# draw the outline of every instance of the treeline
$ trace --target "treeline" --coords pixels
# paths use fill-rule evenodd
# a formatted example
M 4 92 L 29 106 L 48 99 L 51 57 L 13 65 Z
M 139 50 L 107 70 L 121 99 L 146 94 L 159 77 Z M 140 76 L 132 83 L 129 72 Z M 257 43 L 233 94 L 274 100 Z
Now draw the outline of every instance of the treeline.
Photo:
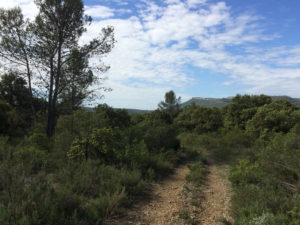
M 232 201 L 232 211 L 236 225 L 280 225 L 285 224 L 296 225 L 300 224 L 300 140 L 300 111 L 298 107 L 286 101 L 272 101 L 270 97 L 265 95 L 255 96 L 243 95 L 245 96 L 236 95 L 231 103 L 221 109 L 201 107 L 192 105 L 184 109 L 174 121 L 182 130 L 181 138 L 183 146 L 198 148 L 209 153 L 214 156 L 217 162 L 227 161 L 232 165 L 228 176 L 234 188 L 234 195 Z

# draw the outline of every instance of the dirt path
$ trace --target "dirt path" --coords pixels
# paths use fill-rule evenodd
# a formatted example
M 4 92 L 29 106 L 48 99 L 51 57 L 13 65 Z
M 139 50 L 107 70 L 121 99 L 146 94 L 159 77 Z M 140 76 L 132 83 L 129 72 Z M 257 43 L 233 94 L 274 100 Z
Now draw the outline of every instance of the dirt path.
M 202 188 L 204 196 L 204 199 L 202 203 L 202 211 L 198 214 L 197 219 L 201 225 L 211 225 L 218 224 L 217 220 L 223 218 L 230 222 L 233 221 L 229 214 L 230 202 L 231 197 L 232 193 L 231 184 L 227 178 L 228 166 L 221 166 L 211 165 L 207 168 L 209 172 L 207 176 L 207 180 L 205 184 Z
M 142 211 L 142 215 L 145 215 L 145 224 L 158 225 L 170 225 L 176 224 L 177 217 L 176 215 L 180 209 L 180 193 L 182 192 L 184 184 L 186 183 L 185 177 L 189 173 L 189 169 L 185 166 L 180 166 L 175 172 L 174 174 L 167 179 L 161 183 L 154 186 L 153 193 L 154 197 L 149 205 L 145 206 Z
M 187 201 L 182 194 L 186 182 L 185 178 L 189 171 L 186 165 L 182 165 L 175 170 L 174 174 L 165 179 L 159 183 L 153 184 L 151 190 L 151 199 L 133 206 L 126 214 L 123 218 L 112 219 L 103 223 L 106 225 L 133 225 L 131 224 L 140 225 L 178 225 L 185 224 L 184 220 L 180 219 L 179 216 L 180 211 L 182 211 L 184 206 L 183 201 L 187 202 Z M 222 169 L 214 165 L 208 167 L 209 171 L 206 184 L 200 189 L 204 191 L 201 195 L 205 197 L 199 201 L 201 202 L 199 209 L 194 208 L 197 212 L 196 220 L 202 225 L 217 225 L 216 218 L 223 217 L 230 221 L 231 219 L 228 214 L 228 210 L 230 199 L 230 184 L 226 177 L 227 169 L 222 167 Z
M 184 184 L 186 183 L 185 177 L 189 172 L 189 170 L 184 164 L 176 169 L 172 175 L 158 183 L 153 184 L 151 190 L 151 198 L 146 202 L 140 203 L 132 207 L 133 209 L 128 211 L 126 216 L 120 219 L 107 221 L 105 224 L 108 225 L 127 225 L 131 224 L 142 225 L 170 225 L 179 224 L 175 221 L 178 217 L 177 215 L 180 208 L 180 193 L 182 192 Z

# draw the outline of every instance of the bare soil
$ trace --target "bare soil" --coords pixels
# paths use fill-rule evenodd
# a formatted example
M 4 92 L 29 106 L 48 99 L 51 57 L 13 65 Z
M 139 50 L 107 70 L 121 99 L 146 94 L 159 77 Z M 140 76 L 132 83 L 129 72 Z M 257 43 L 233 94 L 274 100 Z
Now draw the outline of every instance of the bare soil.
M 202 211 L 198 214 L 197 219 L 201 225 L 208 225 L 221 224 L 217 222 L 222 218 L 225 219 L 229 222 L 234 222 L 229 213 L 231 194 L 232 196 L 232 191 L 231 184 L 227 178 L 228 166 L 223 166 L 211 165 L 207 168 L 209 172 L 207 176 L 207 180 L 202 188 L 203 193 L 204 197 L 203 201 L 201 204 Z
M 186 165 L 182 165 L 175 170 L 174 174 L 170 176 L 158 183 L 152 184 L 150 199 L 132 206 L 123 217 L 111 219 L 103 223 L 106 225 L 127 225 L 131 224 L 140 225 L 182 225 L 188 223 L 180 217 L 180 213 L 187 208 L 185 203 L 189 202 L 182 193 L 186 190 L 186 181 L 185 177 L 190 172 Z M 227 167 L 212 165 L 208 167 L 208 173 L 206 182 L 200 189 L 202 193 L 198 196 L 201 196 L 199 207 L 191 206 L 196 214 L 192 217 L 201 225 L 213 225 L 220 224 L 216 221 L 221 217 L 222 217 L 229 221 L 233 221 L 229 215 L 228 210 L 230 206 L 231 191 L 230 182 L 226 179 Z

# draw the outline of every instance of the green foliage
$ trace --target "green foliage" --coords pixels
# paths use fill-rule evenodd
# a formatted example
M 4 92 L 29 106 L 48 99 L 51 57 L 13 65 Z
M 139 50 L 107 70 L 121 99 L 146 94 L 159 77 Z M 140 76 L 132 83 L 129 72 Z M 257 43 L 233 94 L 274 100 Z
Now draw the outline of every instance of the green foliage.
M 31 102 L 31 95 L 26 82 L 21 76 L 14 72 L 10 72 L 1 76 L 0 87 L 0 118 L 3 122 L 2 123 L 2 127 L 0 124 L 0 134 L 6 134 L 13 138 L 17 137 L 21 137 L 25 135 L 29 131 L 33 124 L 33 117 Z M 33 96 L 32 102 L 35 112 L 43 113 L 45 104 L 44 100 L 36 98 L 37 97 Z
M 19 6 L 10 10 L 0 9 L 0 43 L 1 57 L 8 61 L 12 68 L 21 74 L 25 74 L 27 77 L 28 88 L 19 81 L 25 81 L 21 78 L 15 79 L 16 82 L 10 82 L 10 87 L 15 87 L 5 94 L 9 99 L 9 103 L 13 105 L 16 99 L 12 99 L 12 94 L 22 100 L 22 105 L 29 102 L 31 107 L 25 107 L 31 110 L 34 118 L 35 116 L 35 111 L 32 86 L 32 81 L 34 77 L 40 89 L 44 89 L 44 94 L 47 93 L 48 107 L 47 133 L 48 137 L 53 136 L 57 117 L 57 113 L 70 113 L 80 105 L 85 100 L 93 98 L 94 89 L 88 88 L 93 84 L 102 84 L 103 78 L 95 75 L 100 71 L 105 72 L 110 68 L 101 64 L 92 67 L 88 60 L 95 55 L 102 55 L 110 52 L 113 47 L 115 42 L 112 27 L 103 28 L 100 35 L 92 40 L 87 44 L 79 46 L 78 41 L 92 21 L 92 17 L 84 15 L 84 5 L 82 0 L 36 0 L 35 3 L 38 9 L 38 14 L 33 22 L 25 19 Z M 59 111 L 56 107 L 59 103 Z M 40 74 L 38 71 L 44 71 Z M 16 96 L 16 88 L 18 88 Z M 25 98 L 29 97 L 29 101 Z
M 186 131 L 194 131 L 200 134 L 203 133 L 212 132 L 216 131 L 220 128 L 221 128 L 223 124 L 223 120 L 221 112 L 218 108 L 209 108 L 192 105 L 190 106 L 185 108 L 178 116 L 175 121 L 175 122 L 179 127 L 184 129 Z
M 46 175 L 43 168 L 35 168 L 34 172 L 26 167 L 33 167 L 32 162 L 41 162 L 46 159 L 45 153 L 37 150 L 30 149 L 26 150 L 19 150 L 12 154 L 8 152 L 5 155 L 5 160 L 0 163 L 0 218 L 1 224 L 58 224 L 77 224 L 81 221 L 87 224 L 94 224 L 98 220 L 114 213 L 121 205 L 128 204 L 133 196 L 137 195 L 143 192 L 144 188 L 144 183 L 141 176 L 141 173 L 137 170 L 130 171 L 125 169 L 118 169 L 113 166 L 108 166 L 102 165 L 95 161 L 89 161 L 81 163 L 70 163 L 60 168 L 54 173 Z
M 84 156 L 86 159 L 91 158 L 101 159 L 105 161 L 113 161 L 115 157 L 114 152 L 116 149 L 118 144 L 117 139 L 118 139 L 116 133 L 110 128 L 102 128 L 100 129 L 94 129 L 91 133 L 87 138 L 81 140 L 77 139 L 74 140 L 70 149 L 67 154 L 70 159 L 83 159 Z
M 247 147 L 251 146 L 251 140 L 247 134 L 242 130 L 238 128 L 233 128 L 229 130 L 224 132 L 222 136 L 222 140 L 225 146 L 229 147 L 230 148 L 240 148 Z
M 15 73 L 9 72 L 11 73 L 5 74 L 4 73 L 1 77 L 0 88 L 0 93 L 3 99 L 5 99 L 10 105 L 14 107 L 21 113 L 31 113 L 30 98 L 29 91 L 27 87 L 26 86 L 26 81 Z
M 146 180 L 151 180 L 169 173 L 179 159 L 179 144 L 176 127 L 168 123 L 165 119 L 165 113 L 157 111 L 149 115 L 143 115 L 136 123 L 131 123 L 131 119 L 127 112 L 122 110 L 116 111 L 107 106 L 99 106 L 94 113 L 81 110 L 76 111 L 70 115 L 61 116 L 58 120 L 56 133 L 52 140 L 47 138 L 43 131 L 43 127 L 38 124 L 18 146 L 12 146 L 7 142 L 8 138 L 1 138 L 0 153 L 0 218 L 1 224 L 70 224 L 93 224 L 98 223 L 106 217 L 116 214 L 121 207 L 129 205 L 136 196 L 143 193 Z
M 36 131 L 38 132 L 33 132 L 29 138 L 32 147 L 33 146 L 35 148 L 46 151 L 49 151 L 50 149 L 50 145 L 49 140 L 45 133 L 44 132 L 40 132 Z
M 240 160 L 238 164 L 234 166 L 230 169 L 229 178 L 234 186 L 235 190 L 235 194 L 233 198 L 233 208 L 236 215 L 236 224 L 296 224 L 297 218 L 299 218 L 297 200 L 294 196 L 299 190 L 299 173 L 300 169 L 299 165 L 300 144 L 299 133 L 297 129 L 293 129 L 287 134 L 273 134 L 273 138 L 269 141 L 264 143 L 265 146 L 260 146 L 260 150 L 254 152 L 253 160 L 245 159 Z M 265 214 L 262 212 L 269 212 Z
M 70 114 L 66 114 L 58 118 L 56 133 L 51 140 L 44 133 L 44 126 L 38 121 L 30 132 L 21 140 L 12 139 L 20 122 L 19 118 L 21 114 L 16 105 L 12 105 L 2 98 L 0 104 L 0 119 L 5 122 L 0 125 L 1 134 L 8 137 L 0 137 L 0 224 L 17 224 L 99 224 L 104 218 L 114 215 L 121 207 L 130 205 L 136 196 L 143 194 L 145 182 L 163 176 L 171 171 L 181 157 L 199 160 L 189 166 L 191 173 L 185 178 L 198 186 L 205 177 L 205 160 L 199 158 L 199 151 L 212 156 L 217 163 L 228 162 L 233 163 L 228 175 L 235 191 L 232 201 L 232 210 L 236 224 L 289 224 L 293 225 L 299 223 L 300 131 L 300 114 L 298 108 L 286 102 L 270 102 L 267 96 L 238 96 L 223 110 L 193 106 L 186 108 L 175 118 L 166 109 L 140 115 L 129 115 L 125 110 L 115 110 L 105 105 L 99 105 L 94 112 L 77 110 Z M 41 121 L 46 119 L 44 114 L 40 114 Z M 186 132 L 180 134 L 180 130 Z M 185 150 L 180 149 L 181 145 Z
M 289 212 L 289 214 L 291 218 L 291 224 L 300 224 L 300 195 L 296 196 L 298 197 L 295 197 L 294 203 L 295 202 L 292 208 Z
M 130 123 L 130 118 L 127 111 L 125 110 L 118 109 L 116 110 L 110 107 L 105 104 L 101 105 L 98 105 L 96 108 L 96 113 L 102 118 L 106 121 L 106 126 L 110 126 L 114 128 L 118 127 L 121 128 L 128 127 Z
M 21 132 L 18 128 L 18 127 L 20 120 L 18 115 L 15 110 L 14 110 L 10 104 L 0 99 L 0 118 L 1 122 L 0 127 L 0 135 L 19 136 L 17 135 Z
M 251 136 L 253 136 L 256 138 L 260 137 L 264 139 L 268 139 L 272 133 L 276 132 L 280 132 L 287 133 L 295 124 L 296 119 L 298 114 L 294 113 L 297 108 L 289 102 L 285 101 L 277 101 L 259 108 L 253 118 L 247 122 L 246 129 L 247 133 Z
M 247 159 L 243 159 L 238 162 L 238 164 L 231 168 L 229 174 L 229 179 L 235 187 L 236 186 L 237 186 L 249 184 L 257 184 L 261 182 L 261 174 L 263 173 L 258 162 L 252 163 Z
M 81 160 L 85 158 L 87 158 L 87 150 L 84 149 L 87 144 L 86 145 L 86 140 L 81 140 L 75 139 L 73 142 L 71 147 L 67 153 L 68 158 L 72 160 Z
M 271 102 L 270 98 L 266 96 L 238 96 L 234 98 L 232 102 L 222 109 L 223 126 L 221 125 L 217 130 L 202 130 L 201 135 L 196 135 L 196 120 L 192 120 L 193 113 L 201 108 L 204 112 L 209 110 L 204 108 L 193 106 L 186 108 L 175 120 L 179 127 L 184 127 L 184 131 L 194 132 L 192 133 L 185 133 L 180 135 L 181 145 L 186 148 L 191 148 L 211 155 L 220 163 L 229 161 L 232 165 L 229 171 L 229 177 L 234 189 L 234 194 L 232 198 L 232 212 L 235 219 L 235 224 L 239 225 L 262 224 L 288 224 L 295 225 L 299 223 L 299 196 L 300 160 L 300 141 L 299 110 L 296 106 L 284 101 L 279 101 Z M 198 175 L 201 180 L 201 171 L 194 174 L 196 181 Z M 204 127 L 206 120 L 204 118 L 203 122 L 197 121 Z M 207 115 L 207 120 L 210 120 Z
M 158 106 L 160 110 L 167 112 L 171 119 L 174 119 L 178 114 L 180 110 L 179 106 L 180 104 L 181 99 L 179 96 L 177 99 L 175 92 L 171 90 L 165 94 L 165 101 L 160 102 Z
M 203 182 L 204 176 L 204 166 L 202 161 L 197 161 L 196 163 L 190 164 L 188 166 L 189 170 L 190 168 L 190 173 L 186 176 L 186 180 L 190 182 L 192 182 L 197 185 L 199 185 Z
M 157 152 L 161 150 L 162 149 L 168 150 L 169 149 L 175 149 L 175 150 L 179 149 L 180 145 L 179 141 L 176 137 L 177 133 L 176 128 L 173 126 L 168 126 L 164 126 L 148 127 L 147 131 L 145 132 L 144 139 L 147 146 L 149 150 L 153 152 Z
M 238 95 L 232 99 L 232 103 L 229 104 L 222 109 L 222 110 L 224 117 L 224 124 L 225 128 L 230 129 L 234 127 L 237 127 L 241 129 L 244 129 L 248 120 L 249 120 L 255 115 L 257 108 L 271 103 L 271 97 L 263 95 L 257 96 L 252 96 L 246 95 L 242 96 Z
M 84 52 L 76 48 L 72 49 L 64 69 L 64 75 L 61 81 L 66 88 L 65 88 L 60 96 L 61 100 L 59 110 L 63 114 L 67 113 L 71 114 L 74 110 L 79 109 L 80 106 L 85 99 L 88 100 L 88 98 L 92 99 L 93 95 L 89 95 L 93 92 L 89 88 L 92 84 L 96 82 L 96 76 L 94 76 L 93 71 L 89 69 L 89 63 L 88 58 Z

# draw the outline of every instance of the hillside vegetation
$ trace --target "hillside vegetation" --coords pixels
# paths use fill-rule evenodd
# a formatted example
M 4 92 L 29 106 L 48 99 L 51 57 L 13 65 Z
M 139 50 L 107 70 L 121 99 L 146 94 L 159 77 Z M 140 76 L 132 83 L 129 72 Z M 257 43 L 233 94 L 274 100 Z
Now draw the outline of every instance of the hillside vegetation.
M 125 110 L 115 111 L 111 107 L 99 105 L 95 112 L 77 111 L 72 114 L 60 116 L 57 122 L 56 133 L 51 139 L 47 138 L 43 122 L 38 122 L 29 129 L 14 133 L 19 124 L 11 121 L 18 120 L 19 115 L 5 110 L 10 107 L 14 110 L 9 104 L 2 102 L 1 115 L 4 113 L 7 128 L 1 130 L 0 159 L 0 224 L 38 224 L 93 224 L 117 212 L 120 207 L 129 206 L 135 197 L 143 194 L 146 182 L 168 174 L 176 164 L 180 156 L 180 144 L 177 138 L 178 131 L 169 119 L 168 114 L 160 111 L 156 111 L 150 114 L 129 116 Z

